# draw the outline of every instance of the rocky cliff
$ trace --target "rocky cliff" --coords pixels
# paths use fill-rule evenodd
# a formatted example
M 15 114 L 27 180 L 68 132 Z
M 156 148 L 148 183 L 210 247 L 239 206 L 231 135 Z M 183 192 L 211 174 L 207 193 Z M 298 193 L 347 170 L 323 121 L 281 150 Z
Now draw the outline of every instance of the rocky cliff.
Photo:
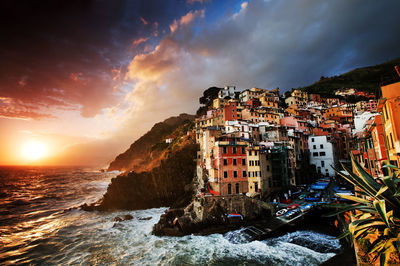
M 85 204 L 81 207 L 86 210 L 105 210 L 124 209 L 133 210 L 167 206 L 178 207 L 186 206 L 192 199 L 194 189 L 193 184 L 196 171 L 196 156 L 199 148 L 195 141 L 195 136 L 192 131 L 194 115 L 182 114 L 176 117 L 172 117 L 154 125 L 151 130 L 132 144 L 128 150 L 118 156 L 111 164 L 108 170 L 116 170 L 125 171 L 123 174 L 111 180 L 106 193 L 97 203 L 90 205 Z M 164 139 L 169 139 L 168 143 Z
M 103 210 L 125 209 L 129 210 L 150 208 L 166 206 L 182 207 L 187 205 L 192 198 L 193 192 L 192 182 L 195 174 L 196 162 L 195 162 L 198 146 L 191 141 L 187 141 L 181 146 L 172 152 L 165 158 L 160 161 L 160 165 L 149 171 L 137 173 L 133 172 L 113 178 L 107 189 L 106 193 L 103 197 L 99 205 L 94 209 L 105 211 Z
M 159 165 L 159 159 L 164 155 L 165 149 L 169 147 L 169 145 L 165 143 L 165 139 L 170 138 L 175 141 L 177 138 L 182 136 L 181 133 L 186 134 L 185 127 L 187 128 L 190 126 L 190 122 L 194 120 L 194 115 L 182 114 L 176 117 L 171 117 L 162 122 L 156 123 L 151 129 L 151 130 L 137 140 L 123 153 L 117 156 L 110 164 L 108 171 L 118 170 L 122 172 L 134 170 L 136 172 L 148 171 Z M 177 131 L 180 127 L 182 129 Z

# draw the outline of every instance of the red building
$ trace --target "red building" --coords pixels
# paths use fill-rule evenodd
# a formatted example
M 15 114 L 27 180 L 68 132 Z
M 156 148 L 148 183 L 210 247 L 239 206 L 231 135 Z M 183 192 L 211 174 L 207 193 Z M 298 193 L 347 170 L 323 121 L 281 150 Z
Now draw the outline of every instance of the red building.
M 246 149 L 247 143 L 242 141 L 238 138 L 224 136 L 219 138 L 215 143 L 213 164 L 218 171 L 218 177 L 216 181 L 211 183 L 211 190 L 218 191 L 221 196 L 226 195 L 246 193 L 248 192 L 248 187 L 246 153 Z
M 230 103 L 224 106 L 223 109 L 223 121 L 229 121 L 238 120 L 238 116 L 237 107 L 238 103 L 234 102 L 230 102 Z

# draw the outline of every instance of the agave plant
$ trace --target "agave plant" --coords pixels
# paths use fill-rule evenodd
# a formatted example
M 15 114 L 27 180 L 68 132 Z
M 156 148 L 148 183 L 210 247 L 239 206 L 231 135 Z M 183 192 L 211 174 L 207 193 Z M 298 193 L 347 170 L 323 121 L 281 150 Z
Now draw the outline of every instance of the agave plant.
M 340 238 L 350 235 L 357 240 L 368 238 L 375 239 L 366 253 L 372 255 L 372 262 L 375 262 L 380 257 L 380 264 L 385 265 L 389 259 L 389 255 L 393 253 L 400 254 L 400 219 L 398 218 L 400 213 L 400 184 L 399 172 L 400 168 L 392 165 L 386 165 L 382 167 L 391 169 L 392 175 L 375 179 L 352 157 L 352 165 L 355 172 L 342 165 L 348 175 L 344 175 L 336 169 L 334 170 L 349 182 L 356 186 L 357 196 L 337 194 L 340 197 L 356 203 L 347 206 L 339 207 L 339 211 L 330 215 L 333 216 L 345 212 L 352 212 L 353 221 L 348 225 L 348 231 L 341 235 Z

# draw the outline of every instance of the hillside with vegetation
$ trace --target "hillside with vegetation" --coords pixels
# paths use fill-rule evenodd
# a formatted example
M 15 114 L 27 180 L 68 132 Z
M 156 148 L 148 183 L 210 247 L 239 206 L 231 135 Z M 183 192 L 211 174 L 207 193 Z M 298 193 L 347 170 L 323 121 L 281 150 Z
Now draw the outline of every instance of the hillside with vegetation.
M 187 114 L 181 114 L 178 116 L 169 118 L 161 122 L 157 123 L 145 134 L 133 143 L 127 150 L 116 157 L 110 164 L 108 171 L 118 170 L 122 172 L 131 171 L 139 172 L 151 170 L 153 168 L 158 166 L 161 160 L 168 156 L 167 155 L 188 138 L 184 137 L 188 130 L 193 124 L 194 116 Z M 166 143 L 165 139 L 171 139 L 171 143 Z
M 387 62 L 373 66 L 358 68 L 340 75 L 331 77 L 323 77 L 318 81 L 308 86 L 300 88 L 309 93 L 316 93 L 328 97 L 333 95 L 337 89 L 348 88 L 353 88 L 362 91 L 374 93 L 378 93 L 381 85 L 387 82 L 390 82 L 396 79 L 397 75 L 393 67 L 400 64 L 400 57 Z

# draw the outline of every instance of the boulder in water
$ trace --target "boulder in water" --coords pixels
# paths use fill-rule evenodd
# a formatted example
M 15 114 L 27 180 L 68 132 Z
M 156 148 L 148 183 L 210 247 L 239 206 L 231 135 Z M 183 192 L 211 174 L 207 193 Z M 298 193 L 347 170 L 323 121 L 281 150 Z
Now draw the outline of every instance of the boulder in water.
M 114 223 L 115 222 L 120 222 L 124 220 L 120 217 L 117 216 L 113 218 Z
M 122 216 L 122 220 L 125 221 L 134 219 L 133 218 L 133 216 L 129 214 Z

